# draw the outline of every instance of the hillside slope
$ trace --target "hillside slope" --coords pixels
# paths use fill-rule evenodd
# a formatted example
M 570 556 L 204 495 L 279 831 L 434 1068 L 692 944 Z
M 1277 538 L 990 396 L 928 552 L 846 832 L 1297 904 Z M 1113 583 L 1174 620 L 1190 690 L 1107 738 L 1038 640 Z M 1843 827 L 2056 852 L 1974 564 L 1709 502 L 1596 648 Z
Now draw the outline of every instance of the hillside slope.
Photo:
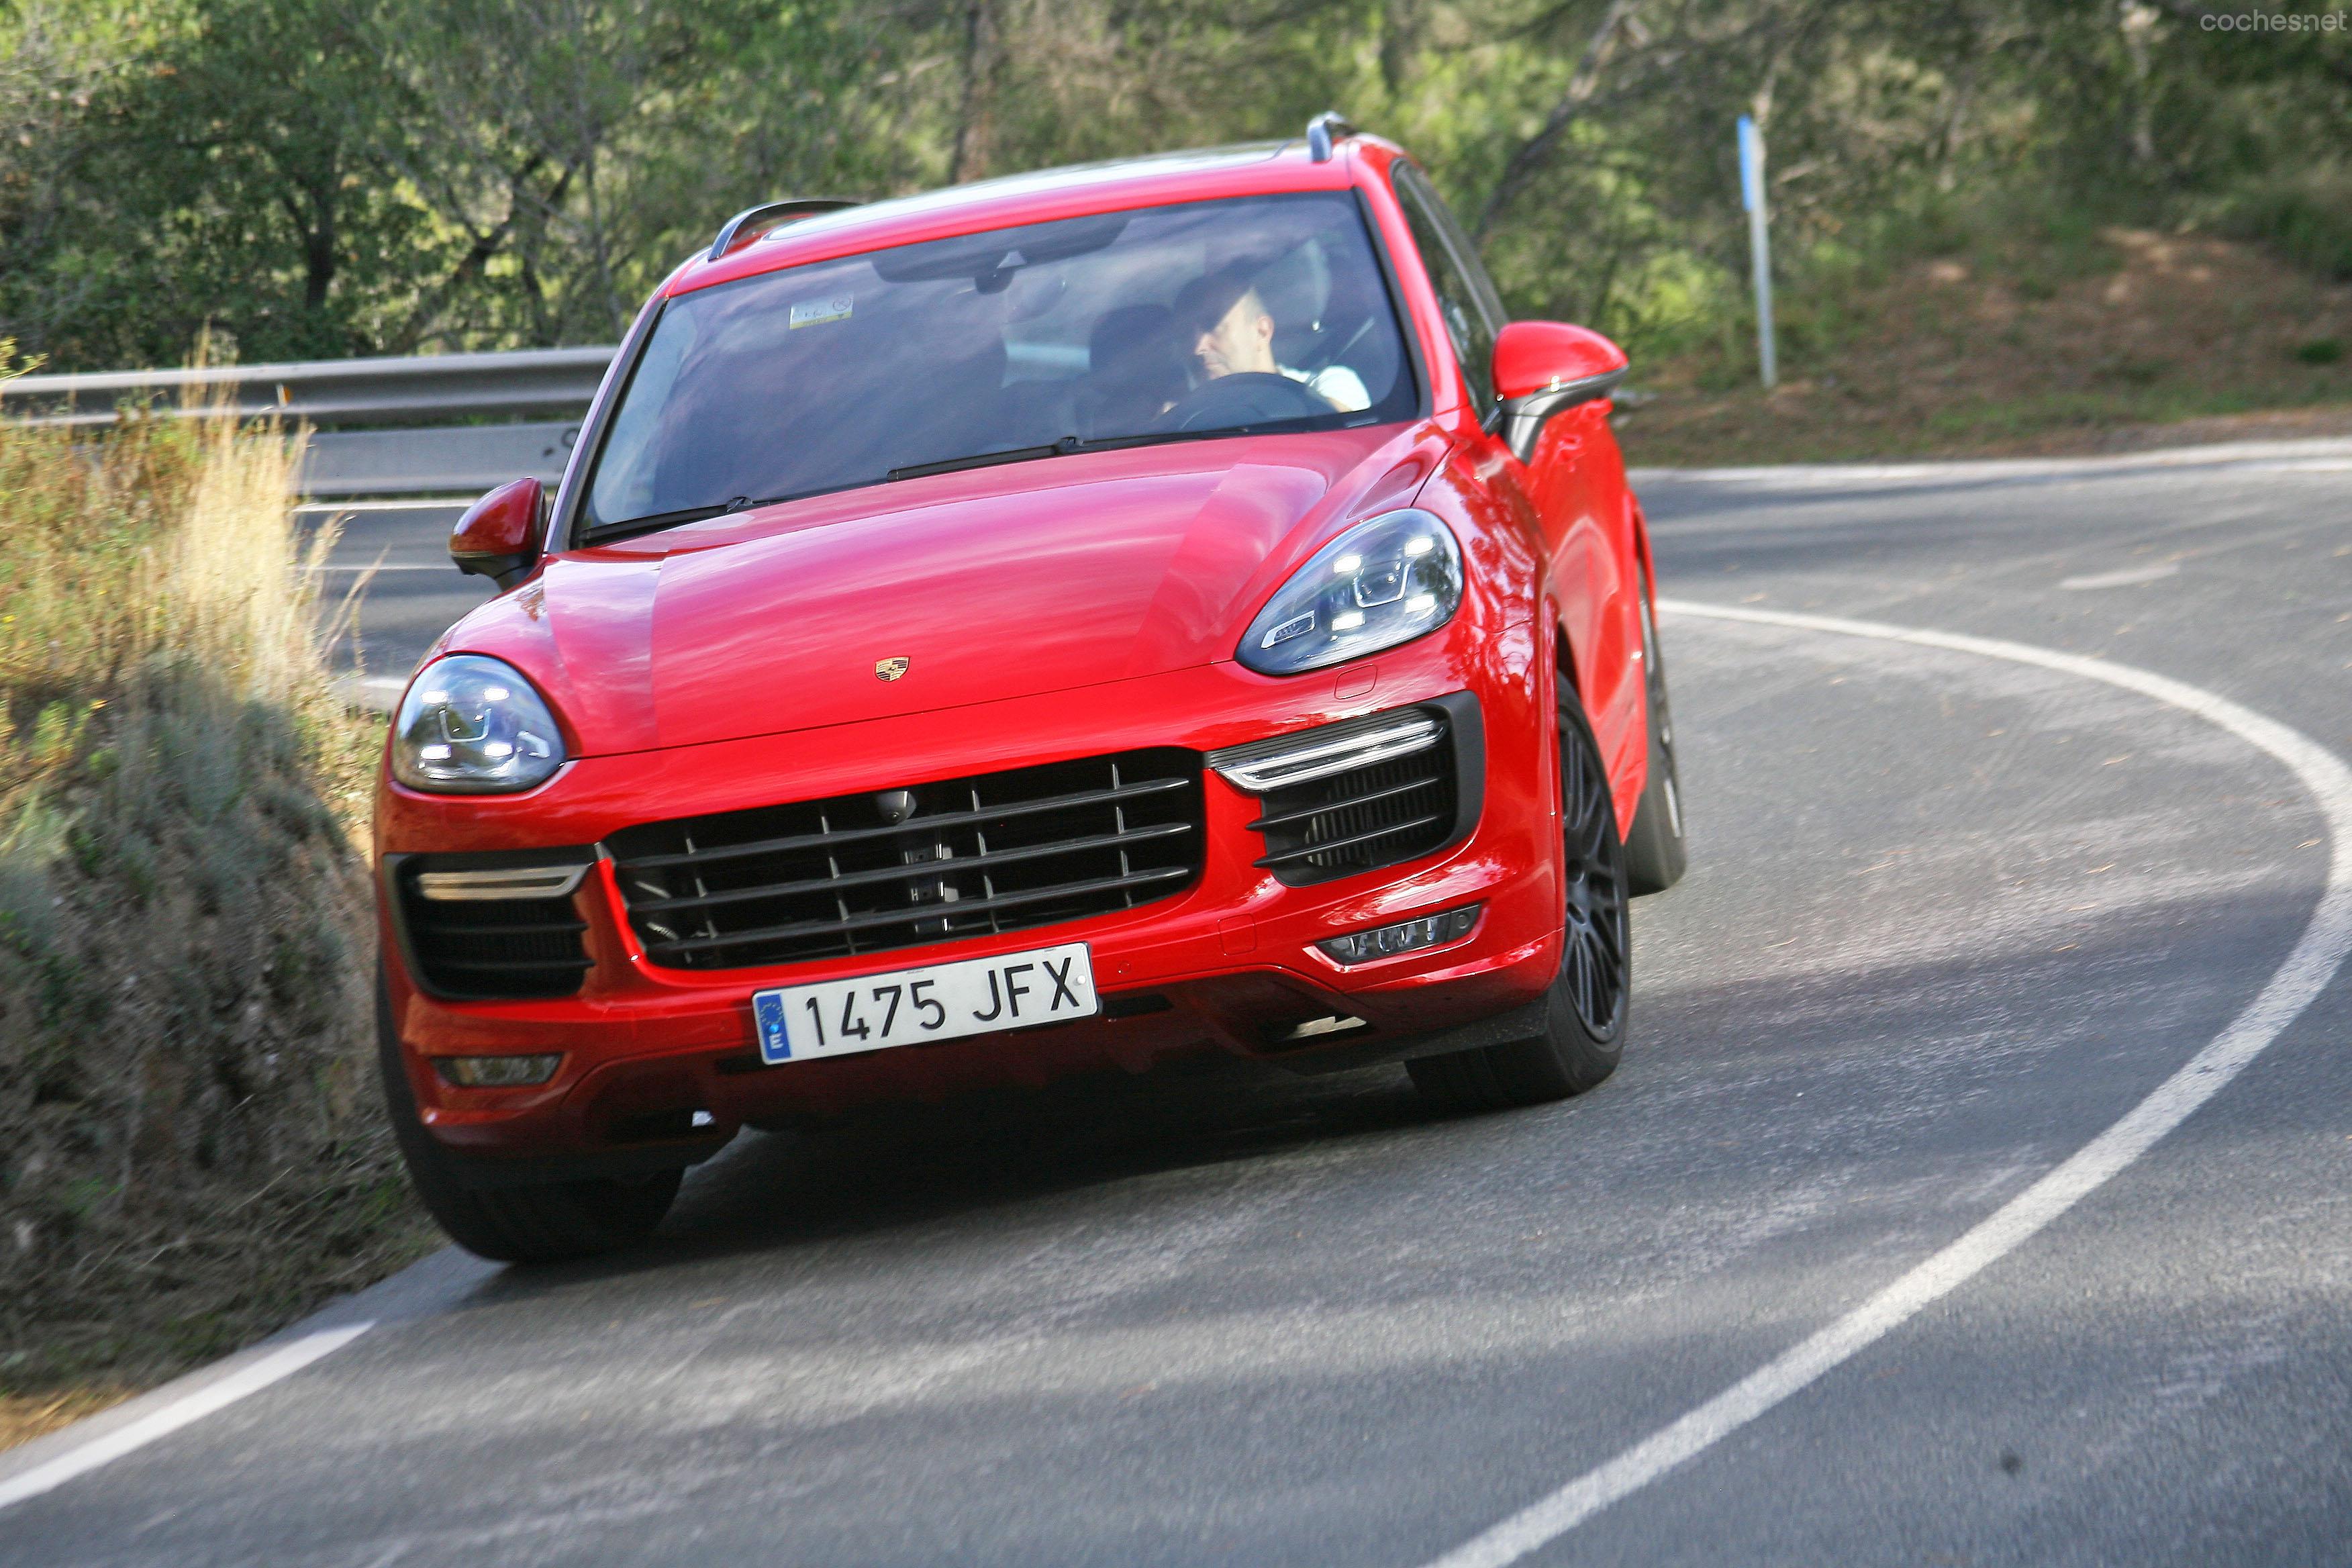
M 2321 280 L 2246 244 L 2210 237 L 2105 227 L 2071 248 L 2044 245 L 1917 258 L 1877 279 L 1791 293 L 1783 384 L 1769 395 L 1755 386 L 1751 342 L 1733 341 L 1636 368 L 1637 395 L 1619 427 L 1631 462 L 1652 466 L 2099 452 L 2258 436 L 2352 434 L 2352 285 Z

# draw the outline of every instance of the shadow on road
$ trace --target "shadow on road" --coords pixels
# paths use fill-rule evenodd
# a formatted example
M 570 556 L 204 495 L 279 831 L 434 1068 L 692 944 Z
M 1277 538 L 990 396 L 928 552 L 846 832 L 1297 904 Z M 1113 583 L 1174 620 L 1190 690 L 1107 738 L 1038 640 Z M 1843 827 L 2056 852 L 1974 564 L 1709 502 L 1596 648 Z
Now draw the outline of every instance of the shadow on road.
M 866 1237 L 1135 1178 L 1217 1165 L 1312 1147 L 1320 1149 L 1449 1119 L 1417 1097 L 1401 1067 L 1384 1066 L 1313 1079 L 1236 1058 L 1213 1058 L 1170 1064 L 1138 1077 L 1112 1071 L 1034 1089 L 1011 1088 L 962 1094 L 935 1104 L 877 1107 L 805 1131 L 762 1133 L 747 1129 L 722 1154 L 692 1173 L 677 1207 L 653 1243 L 618 1258 L 545 1268 L 509 1268 L 484 1283 L 473 1304 L 520 1300 L 555 1289 L 710 1260 Z

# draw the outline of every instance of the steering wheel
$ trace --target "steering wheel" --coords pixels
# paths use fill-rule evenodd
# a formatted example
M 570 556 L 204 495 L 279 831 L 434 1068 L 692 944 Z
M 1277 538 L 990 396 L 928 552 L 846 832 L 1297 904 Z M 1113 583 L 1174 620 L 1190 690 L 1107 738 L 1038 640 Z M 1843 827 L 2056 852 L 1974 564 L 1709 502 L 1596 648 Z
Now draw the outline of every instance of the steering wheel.
M 1194 431 L 1330 414 L 1334 405 L 1303 384 L 1274 373 L 1236 373 L 1205 382 L 1179 399 L 1157 422 L 1162 430 Z

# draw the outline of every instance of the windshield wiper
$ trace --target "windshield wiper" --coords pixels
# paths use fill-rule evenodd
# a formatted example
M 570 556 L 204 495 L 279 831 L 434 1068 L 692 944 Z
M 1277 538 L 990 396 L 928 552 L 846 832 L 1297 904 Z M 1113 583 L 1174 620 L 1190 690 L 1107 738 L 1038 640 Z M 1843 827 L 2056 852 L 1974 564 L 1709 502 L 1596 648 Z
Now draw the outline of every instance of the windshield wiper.
M 660 530 L 701 521 L 741 509 L 743 504 L 740 498 L 730 501 L 643 516 L 593 527 L 583 536 L 586 542 L 593 544 L 633 534 Z
M 1091 437 L 1066 436 L 1048 445 L 1015 448 L 892 468 L 885 476 L 888 482 L 975 468 L 1087 452 L 1107 450 L 1244 433 L 1245 427 L 1224 427 L 1213 429 L 1145 433 L 1120 437 Z
M 803 499 L 852 486 L 836 486 L 790 494 L 761 498 L 737 496 L 726 501 L 635 518 L 591 527 L 583 536 L 583 542 L 593 545 L 632 535 L 658 531 L 733 513 Z
M 1065 437 L 1052 444 L 1011 449 L 894 468 L 886 472 L 885 479 L 892 482 L 933 475 L 1060 456 L 1076 448 L 1076 437 Z

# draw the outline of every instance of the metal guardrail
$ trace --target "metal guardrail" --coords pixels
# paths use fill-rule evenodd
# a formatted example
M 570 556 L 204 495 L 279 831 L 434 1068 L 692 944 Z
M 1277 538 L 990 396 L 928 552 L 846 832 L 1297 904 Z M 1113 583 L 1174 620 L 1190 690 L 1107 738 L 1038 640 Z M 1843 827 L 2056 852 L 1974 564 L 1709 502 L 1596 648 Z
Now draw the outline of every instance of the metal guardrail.
M 584 411 L 616 349 L 600 347 L 72 374 L 35 374 L 0 382 L 0 416 L 43 424 L 94 426 L 114 423 L 122 403 L 144 401 L 159 412 L 174 415 L 226 408 L 249 417 L 276 413 L 318 426 L 413 426 L 459 418 L 548 416 Z
M 311 436 L 298 484 L 301 494 L 320 500 L 425 495 L 468 498 L 519 477 L 536 477 L 551 486 L 561 479 L 579 427 L 573 423 L 507 423 L 405 429 L 329 430 Z
M 226 410 L 246 418 L 274 414 L 314 426 L 299 484 L 302 495 L 331 499 L 472 493 L 527 474 L 551 482 L 561 476 L 583 415 L 615 350 L 599 346 L 570 349 L 32 376 L 0 381 L 0 416 L 40 425 L 95 427 L 115 423 L 125 404 L 142 404 L 170 417 Z

